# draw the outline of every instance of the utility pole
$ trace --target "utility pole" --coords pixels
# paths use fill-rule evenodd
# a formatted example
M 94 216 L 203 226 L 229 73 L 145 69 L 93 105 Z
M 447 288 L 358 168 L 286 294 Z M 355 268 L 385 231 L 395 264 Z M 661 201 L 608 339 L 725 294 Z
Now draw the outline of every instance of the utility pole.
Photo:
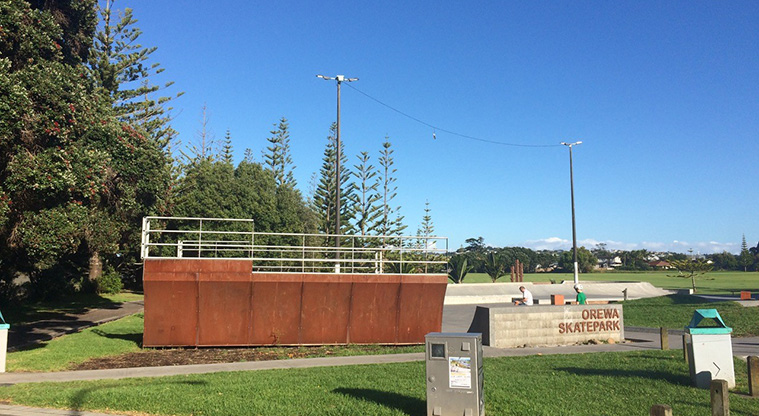
M 357 81 L 359 78 L 347 78 L 343 75 L 337 75 L 333 77 L 329 77 L 317 73 L 316 77 L 326 80 L 335 80 L 337 85 L 337 111 L 336 134 L 336 159 L 335 163 L 336 189 L 336 199 L 335 203 L 336 209 L 335 221 L 336 247 L 336 259 L 339 259 L 340 255 L 340 240 L 341 228 L 340 224 L 341 216 L 341 198 L 340 167 L 341 151 L 340 130 L 341 102 L 340 95 L 342 82 L 350 82 Z M 336 270 L 339 271 L 339 261 L 336 266 Z
M 567 143 L 563 142 L 560 144 L 567 146 L 569 149 L 570 173 L 571 201 L 572 223 L 573 245 L 574 276 L 574 285 L 578 284 L 579 280 L 578 264 L 577 245 L 575 215 L 574 193 L 573 182 L 572 146 L 583 144 L 581 140 L 573 143 Z

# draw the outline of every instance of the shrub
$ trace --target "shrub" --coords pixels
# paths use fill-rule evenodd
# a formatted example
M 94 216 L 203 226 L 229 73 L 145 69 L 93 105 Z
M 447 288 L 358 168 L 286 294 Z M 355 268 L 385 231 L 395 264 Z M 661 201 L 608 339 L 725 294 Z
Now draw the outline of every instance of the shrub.
M 123 288 L 123 283 L 119 274 L 112 267 L 108 267 L 104 272 L 102 276 L 98 279 L 97 286 L 97 293 L 102 294 L 112 294 L 121 292 Z

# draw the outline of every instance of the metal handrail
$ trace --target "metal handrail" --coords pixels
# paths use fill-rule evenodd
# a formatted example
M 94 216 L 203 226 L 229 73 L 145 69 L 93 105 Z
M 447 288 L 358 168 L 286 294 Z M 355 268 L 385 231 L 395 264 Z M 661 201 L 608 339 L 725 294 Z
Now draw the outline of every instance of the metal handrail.
M 280 272 L 321 273 L 326 272 L 347 274 L 356 273 L 439 273 L 444 274 L 446 262 L 442 255 L 448 252 L 448 241 L 447 237 L 427 236 L 373 235 L 255 232 L 254 220 L 187 217 L 144 217 L 143 222 L 141 246 L 142 259 L 153 258 L 168 259 L 173 258 L 244 259 L 253 261 L 253 272 Z M 334 247 L 334 237 L 339 237 L 342 246 Z M 242 231 L 241 227 L 251 229 Z

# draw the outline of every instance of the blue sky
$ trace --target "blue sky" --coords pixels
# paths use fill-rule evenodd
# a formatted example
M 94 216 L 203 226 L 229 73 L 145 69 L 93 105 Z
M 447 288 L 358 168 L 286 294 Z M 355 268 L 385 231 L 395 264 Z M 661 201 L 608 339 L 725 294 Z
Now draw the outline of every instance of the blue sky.
M 738 251 L 743 233 L 752 247 L 759 241 L 757 178 L 759 174 L 759 3 L 751 1 L 593 1 L 455 2 L 451 1 L 317 2 L 287 1 L 270 2 L 117 0 L 115 8 L 132 7 L 143 32 L 141 43 L 159 47 L 152 57 L 166 68 L 163 76 L 186 94 L 173 103 L 177 113 L 174 125 L 184 145 L 196 141 L 202 105 L 210 111 L 210 127 L 219 140 L 229 128 L 238 160 L 247 147 L 259 158 L 273 124 L 283 115 L 290 120 L 292 153 L 299 188 L 306 193 L 311 175 L 319 169 L 329 125 L 335 120 L 335 85 L 314 76 L 342 74 L 361 79 L 351 85 L 369 96 L 440 129 L 496 142 L 529 145 L 557 145 L 563 141 L 584 141 L 573 150 L 578 243 L 590 248 L 603 241 L 611 248 L 709 252 Z M 572 239 L 568 152 L 566 147 L 520 147 L 470 140 L 428 127 L 381 105 L 345 85 L 342 90 L 342 138 L 352 166 L 359 151 L 369 151 L 375 159 L 386 135 L 394 145 L 398 180 L 398 204 L 412 233 L 417 229 L 428 199 L 437 235 L 450 237 L 450 248 L 458 248 L 466 238 L 483 236 L 487 245 L 569 249 Z

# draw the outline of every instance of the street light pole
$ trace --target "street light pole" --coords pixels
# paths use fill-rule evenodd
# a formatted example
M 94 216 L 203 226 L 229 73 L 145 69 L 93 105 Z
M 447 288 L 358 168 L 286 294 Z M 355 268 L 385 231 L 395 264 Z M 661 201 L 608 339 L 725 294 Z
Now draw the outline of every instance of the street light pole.
M 578 141 L 573 143 L 567 143 L 563 142 L 560 144 L 567 146 L 569 149 L 570 173 L 571 200 L 572 222 L 573 246 L 574 277 L 574 285 L 578 284 L 579 280 L 578 269 L 577 240 L 576 235 L 575 212 L 573 178 L 572 149 L 573 146 L 577 145 L 582 144 L 582 141 Z
M 340 222 L 341 198 L 340 173 L 341 146 L 340 135 L 341 95 L 341 83 L 357 81 L 359 78 L 347 78 L 343 75 L 337 75 L 333 77 L 328 77 L 317 73 L 316 77 L 326 80 L 335 80 L 337 85 L 337 110 L 336 133 L 336 159 L 335 163 L 336 191 L 336 213 L 335 217 L 336 251 L 336 259 L 339 259 L 340 255 L 339 251 L 340 247 L 340 240 L 339 236 L 341 232 Z M 339 271 L 339 262 L 337 267 Z

